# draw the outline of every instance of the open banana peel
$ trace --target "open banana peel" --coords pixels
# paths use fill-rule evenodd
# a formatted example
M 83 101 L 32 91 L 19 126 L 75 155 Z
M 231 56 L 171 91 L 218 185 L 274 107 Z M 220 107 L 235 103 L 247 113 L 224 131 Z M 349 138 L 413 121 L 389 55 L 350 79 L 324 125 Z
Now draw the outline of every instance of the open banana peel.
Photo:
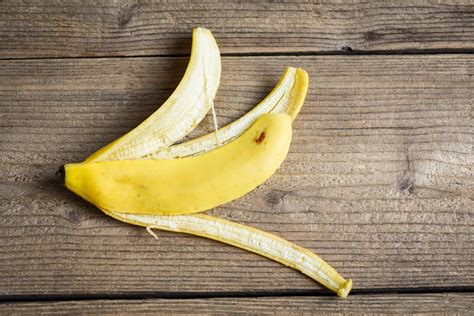
M 219 50 L 211 32 L 203 28 L 193 30 L 193 42 L 190 60 L 184 77 L 172 95 L 158 110 L 132 131 L 94 153 L 83 162 L 67 164 L 61 169 L 67 188 L 98 207 L 109 216 L 124 222 L 145 227 L 197 235 L 230 244 L 264 256 L 298 270 L 327 287 L 341 297 L 347 297 L 352 287 L 352 280 L 346 280 L 318 256 L 310 251 L 269 233 L 250 227 L 212 216 L 192 213 L 203 212 L 238 198 L 253 190 L 276 172 L 288 153 L 292 134 L 292 123 L 303 105 L 308 87 L 308 75 L 303 69 L 288 67 L 271 93 L 250 111 L 232 123 L 209 134 L 184 143 L 173 145 L 193 130 L 213 106 L 213 100 L 219 84 L 221 67 Z

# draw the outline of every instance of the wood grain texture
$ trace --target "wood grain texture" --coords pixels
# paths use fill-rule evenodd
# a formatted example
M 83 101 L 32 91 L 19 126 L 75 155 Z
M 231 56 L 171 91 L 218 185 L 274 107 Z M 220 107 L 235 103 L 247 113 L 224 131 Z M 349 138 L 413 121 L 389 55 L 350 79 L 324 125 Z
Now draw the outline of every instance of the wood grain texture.
M 287 161 L 270 180 L 247 196 L 212 211 L 216 215 L 270 231 L 318 253 L 344 276 L 352 278 L 356 289 L 474 286 L 473 203 L 472 103 L 474 99 L 474 56 L 468 55 L 421 56 L 287 57 L 223 57 L 223 77 L 216 101 L 219 124 L 228 123 L 248 110 L 272 88 L 286 65 L 305 67 L 311 77 L 307 101 L 295 123 L 293 143 Z M 185 68 L 186 58 L 151 58 L 0 61 L 0 254 L 0 295 L 188 292 L 257 291 L 320 289 L 317 284 L 295 271 L 253 254 L 206 239 L 158 231 L 159 241 L 149 236 L 144 229 L 117 222 L 68 192 L 55 181 L 54 172 L 62 163 L 80 160 L 133 127 L 154 111 L 175 87 Z M 194 135 L 213 129 L 209 116 Z
M 289 2 L 267 1 L 226 1 L 212 0 L 204 1 L 97 0 L 73 1 L 52 0 L 47 3 L 37 0 L 2 0 L 0 4 L 0 58 L 56 57 L 73 56 L 121 56 L 189 53 L 191 29 L 198 26 L 208 27 L 216 34 L 222 53 L 289 52 L 313 52 L 347 50 L 382 50 L 447 49 L 474 49 L 474 4 L 468 0 L 434 1 L 430 0 L 408 1 L 402 3 L 398 1 L 311 1 L 297 0 Z
M 420 295 L 387 295 L 365 296 L 353 296 L 343 300 L 332 297 L 288 297 L 232 298 L 186 299 L 175 300 L 171 299 L 117 300 L 103 300 L 51 302 L 13 303 L 0 305 L 0 312 L 10 315 L 36 315 L 40 314 L 71 315 L 79 314 L 84 315 L 123 315 L 132 313 L 161 315 L 178 314 L 198 314 L 202 315 L 243 314 L 271 315 L 278 314 L 297 314 L 326 315 L 330 313 L 356 313 L 409 314 L 424 315 L 469 314 L 474 308 L 474 296 L 470 294 L 424 294 Z

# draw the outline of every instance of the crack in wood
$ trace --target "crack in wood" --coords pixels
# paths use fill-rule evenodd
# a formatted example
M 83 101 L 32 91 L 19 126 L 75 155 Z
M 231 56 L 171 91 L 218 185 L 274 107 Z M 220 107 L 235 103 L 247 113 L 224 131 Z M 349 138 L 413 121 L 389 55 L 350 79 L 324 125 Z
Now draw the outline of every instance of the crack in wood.
M 0 304 L 5 303 L 34 302 L 57 301 L 79 301 L 100 300 L 104 299 L 111 300 L 152 299 L 197 299 L 220 298 L 248 298 L 281 297 L 303 297 L 311 296 L 316 297 L 335 296 L 327 290 L 296 290 L 272 291 L 238 291 L 216 292 L 158 292 L 136 293 L 127 293 L 109 294 L 105 293 L 95 294 L 50 295 L 0 295 Z M 355 289 L 351 292 L 351 296 L 398 294 L 428 294 L 451 293 L 474 293 L 474 286 L 461 286 L 457 287 L 431 287 L 409 288 L 393 288 Z
M 311 56 L 379 56 L 392 55 L 396 56 L 413 55 L 470 55 L 474 54 L 474 49 L 466 48 L 425 49 L 377 50 L 357 50 L 347 46 L 343 46 L 340 50 L 314 51 L 298 51 L 276 52 L 239 52 L 229 53 L 221 52 L 221 57 L 288 57 Z M 0 61 L 29 60 L 52 60 L 75 59 L 114 59 L 137 58 L 178 58 L 183 57 L 187 58 L 191 55 L 188 53 L 178 53 L 174 54 L 159 54 L 115 55 L 89 56 L 56 56 L 52 57 L 48 56 L 38 57 L 8 57 L 4 58 L 0 57 Z

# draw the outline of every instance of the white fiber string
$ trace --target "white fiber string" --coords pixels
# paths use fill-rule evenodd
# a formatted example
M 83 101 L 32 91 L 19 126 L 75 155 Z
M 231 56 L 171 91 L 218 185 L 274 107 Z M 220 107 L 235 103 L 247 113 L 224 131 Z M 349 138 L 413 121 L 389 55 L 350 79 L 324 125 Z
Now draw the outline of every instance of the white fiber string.
M 158 236 L 153 232 L 151 227 L 146 227 L 146 231 L 156 239 L 158 240 Z
M 217 117 L 214 105 L 214 102 L 211 103 L 211 104 L 213 120 L 214 121 L 215 137 L 216 141 L 216 145 L 219 146 L 220 144 L 218 136 L 218 128 Z

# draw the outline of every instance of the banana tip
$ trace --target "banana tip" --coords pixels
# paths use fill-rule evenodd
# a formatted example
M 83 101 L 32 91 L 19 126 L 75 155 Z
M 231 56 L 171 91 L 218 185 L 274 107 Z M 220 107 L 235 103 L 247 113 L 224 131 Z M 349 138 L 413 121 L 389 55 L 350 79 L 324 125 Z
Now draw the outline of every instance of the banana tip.
M 348 295 L 352 288 L 352 281 L 350 278 L 343 286 L 338 289 L 337 294 L 338 296 L 342 298 L 346 298 Z
M 65 167 L 63 164 L 62 167 L 61 165 L 57 171 L 56 170 L 55 176 L 63 182 L 64 182 L 65 178 Z

